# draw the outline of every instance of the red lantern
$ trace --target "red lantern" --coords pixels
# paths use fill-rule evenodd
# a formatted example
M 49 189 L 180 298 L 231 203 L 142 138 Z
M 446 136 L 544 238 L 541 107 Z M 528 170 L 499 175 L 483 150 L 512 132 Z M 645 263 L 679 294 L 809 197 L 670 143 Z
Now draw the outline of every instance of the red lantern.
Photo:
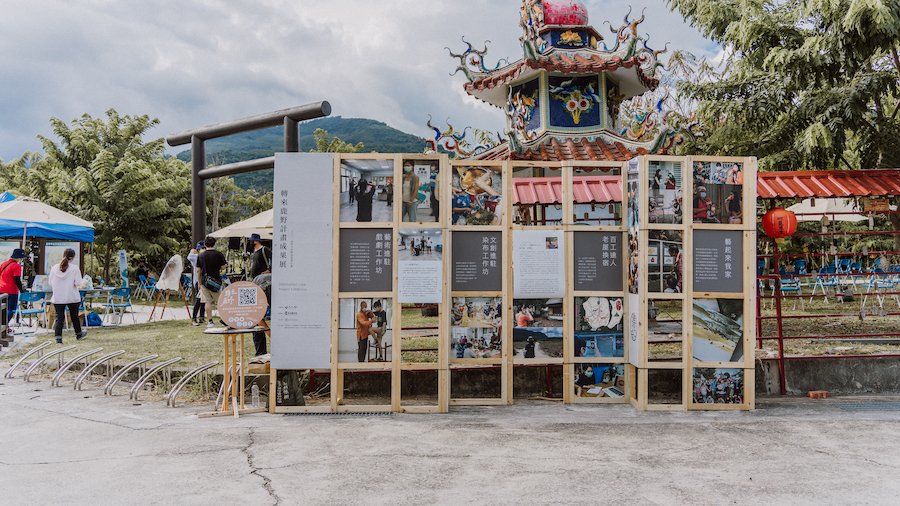
M 796 215 L 791 211 L 778 207 L 769 211 L 763 216 L 762 221 L 763 230 L 769 237 L 778 238 L 789 236 L 796 232 L 797 224 Z

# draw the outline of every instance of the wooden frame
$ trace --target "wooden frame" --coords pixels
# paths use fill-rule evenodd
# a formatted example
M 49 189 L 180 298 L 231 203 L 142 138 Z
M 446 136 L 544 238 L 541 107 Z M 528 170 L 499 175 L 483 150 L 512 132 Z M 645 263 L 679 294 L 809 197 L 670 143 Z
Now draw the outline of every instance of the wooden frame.
M 350 229 L 384 228 L 392 231 L 391 291 L 372 292 L 340 292 L 339 265 L 335 267 L 332 279 L 331 397 L 327 406 L 271 407 L 272 412 L 313 412 L 392 411 L 414 413 L 446 412 L 451 405 L 501 405 L 513 403 L 513 367 L 520 364 L 562 366 L 564 403 L 629 403 L 642 410 L 729 409 L 753 409 L 753 325 L 744 325 L 743 343 L 745 351 L 742 363 L 694 361 L 691 332 L 693 299 L 743 299 L 745 315 L 755 310 L 755 291 L 746 289 L 744 294 L 693 291 L 693 254 L 695 230 L 729 230 L 742 232 L 742 282 L 745 289 L 755 284 L 755 220 L 741 224 L 693 224 L 687 209 L 683 209 L 682 223 L 648 223 L 649 169 L 651 161 L 681 162 L 682 196 L 693 195 L 693 162 L 738 162 L 744 164 L 743 209 L 752 209 L 755 201 L 755 158 L 680 157 L 653 155 L 639 157 L 639 211 L 638 242 L 641 255 L 637 273 L 640 280 L 637 311 L 646 311 L 650 300 L 679 300 L 682 308 L 682 354 L 679 362 L 649 362 L 648 325 L 639 327 L 640 337 L 635 346 L 629 341 L 630 323 L 624 321 L 624 357 L 575 357 L 575 297 L 621 298 L 629 315 L 628 264 L 627 162 L 556 162 L 449 160 L 446 154 L 334 154 L 334 199 L 340 203 L 342 161 L 351 160 L 393 160 L 393 182 L 402 182 L 402 163 L 407 160 L 433 160 L 440 168 L 439 222 L 402 222 L 398 191 L 394 191 L 393 222 L 364 223 L 340 222 L 340 205 L 334 205 L 332 255 L 338 259 L 341 232 Z M 514 298 L 513 275 L 513 232 L 521 230 L 557 231 L 565 242 L 565 292 L 562 305 L 562 356 L 528 359 L 513 356 Z M 438 308 L 437 362 L 404 362 L 402 350 L 402 313 L 399 298 L 399 233 L 405 228 L 438 229 L 442 232 L 442 293 Z M 352 363 L 339 361 L 338 331 L 340 303 L 342 298 L 390 298 L 392 305 L 392 355 L 388 363 Z M 500 337 L 502 356 L 467 360 L 451 357 L 451 305 L 454 297 L 478 297 L 499 298 L 503 309 Z M 500 232 L 503 244 L 499 258 L 501 274 L 500 291 L 452 291 L 452 248 L 455 232 Z M 452 222 L 452 174 L 460 167 L 485 167 L 499 173 L 502 181 L 500 195 L 502 219 L 499 225 L 459 225 Z M 575 232 L 617 233 L 622 245 L 622 285 L 619 290 L 604 291 L 575 290 Z M 561 182 L 561 221 L 551 225 L 515 224 L 514 171 L 531 168 L 551 169 Z M 618 221 L 612 224 L 585 225 L 575 214 L 575 180 L 582 169 L 607 168 L 617 172 L 623 197 L 618 206 Z M 647 258 L 650 230 L 676 231 L 682 234 L 682 265 L 683 289 L 681 293 L 649 292 Z M 694 369 L 703 367 L 743 369 L 745 395 L 741 404 L 707 405 L 692 402 Z M 391 395 L 389 404 L 367 405 L 346 404 L 343 396 L 344 372 L 378 370 L 391 373 Z M 612 364 L 624 366 L 624 398 L 575 396 L 576 372 L 585 364 Z M 492 367 L 500 374 L 500 395 L 484 398 L 452 398 L 450 388 L 452 375 L 462 370 Z M 437 403 L 433 405 L 411 405 L 402 399 L 401 376 L 404 371 L 433 371 L 437 376 Z M 650 370 L 681 370 L 681 402 L 674 404 L 653 404 L 648 391 Z M 277 381 L 274 368 L 271 377 L 273 392 Z M 638 364 L 631 364 L 629 358 L 636 351 Z M 593 214 L 591 220 L 605 218 L 605 214 Z

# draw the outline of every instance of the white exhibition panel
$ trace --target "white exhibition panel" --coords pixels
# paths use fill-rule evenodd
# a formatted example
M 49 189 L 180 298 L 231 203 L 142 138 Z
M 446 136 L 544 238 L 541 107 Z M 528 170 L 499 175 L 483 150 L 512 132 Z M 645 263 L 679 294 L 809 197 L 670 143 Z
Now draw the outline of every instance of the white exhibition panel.
M 275 159 L 274 183 L 273 257 L 271 329 L 272 367 L 278 369 L 330 368 L 332 282 L 333 260 L 332 252 L 333 232 L 332 224 L 334 159 L 332 153 L 277 153 Z
M 542 298 L 563 298 L 566 294 L 565 234 L 560 230 L 513 230 L 513 285 L 514 299 Z

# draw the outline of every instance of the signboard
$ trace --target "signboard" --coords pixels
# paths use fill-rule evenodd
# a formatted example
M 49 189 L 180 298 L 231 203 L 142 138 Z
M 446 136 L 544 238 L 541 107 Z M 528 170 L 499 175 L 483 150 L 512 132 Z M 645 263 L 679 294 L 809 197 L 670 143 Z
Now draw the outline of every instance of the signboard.
M 75 257 L 70 262 L 79 265 L 82 269 L 82 274 L 85 274 L 83 266 L 80 261 L 80 248 L 78 242 L 45 242 L 44 247 L 44 273 L 49 273 L 53 265 L 57 265 L 61 262 L 65 250 L 71 248 L 75 253 Z
M 588 291 L 623 291 L 623 263 L 622 234 L 614 232 L 575 232 L 573 236 L 574 271 L 574 289 Z
M 452 250 L 451 291 L 482 291 L 487 292 L 502 291 L 502 274 L 501 270 L 502 248 L 502 232 L 453 232 Z
M 339 275 L 339 291 L 346 292 L 392 291 L 393 256 L 393 232 L 391 228 L 386 229 L 344 229 L 340 230 Z
M 218 298 L 217 307 L 222 322 L 231 328 L 240 329 L 253 328 L 264 318 L 268 305 L 264 291 L 254 283 L 245 281 L 233 283 L 222 290 Z
M 127 254 L 126 250 L 118 250 L 118 264 L 120 276 L 122 283 L 122 287 L 128 287 L 127 266 Z
M 442 303 L 443 243 L 442 230 L 431 228 L 419 229 L 405 228 L 400 230 L 400 247 L 398 271 L 398 300 L 402 303 Z
M 742 241 L 743 231 L 694 230 L 693 243 L 693 274 L 694 278 L 693 291 L 698 292 L 712 292 L 743 293 L 742 277 L 743 267 L 743 245 Z
M 565 237 L 563 231 L 553 230 L 513 230 L 513 296 L 517 299 L 564 297 L 566 293 L 565 280 Z
M 323 247 L 332 244 L 332 219 L 323 219 L 323 213 L 329 214 L 333 208 L 333 153 L 277 153 L 275 159 L 274 184 L 271 337 L 272 367 L 278 369 L 330 368 L 332 282 L 333 256 L 323 252 Z
M 639 295 L 633 294 L 627 294 L 628 306 L 628 322 L 626 328 L 628 339 L 628 360 L 630 364 L 636 367 L 640 367 L 640 355 L 641 347 L 640 338 L 641 332 L 640 325 L 639 310 L 641 306 Z

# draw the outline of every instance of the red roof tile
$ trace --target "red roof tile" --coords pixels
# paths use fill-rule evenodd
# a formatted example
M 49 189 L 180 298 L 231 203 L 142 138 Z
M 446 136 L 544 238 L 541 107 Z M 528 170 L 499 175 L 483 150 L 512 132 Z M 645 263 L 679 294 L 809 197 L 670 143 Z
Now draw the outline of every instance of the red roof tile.
M 503 144 L 499 148 L 489 151 L 484 156 L 475 157 L 484 160 L 500 160 L 559 161 L 573 160 L 582 161 L 626 161 L 640 154 L 650 154 L 646 149 L 638 148 L 634 151 L 629 150 L 625 145 L 618 141 L 611 145 L 599 137 L 593 140 L 583 139 L 578 143 L 569 138 L 562 143 L 552 136 L 548 142 L 543 142 L 534 147 L 527 148 L 522 155 L 510 151 L 507 144 Z
M 557 177 L 535 177 L 533 178 L 515 178 L 513 182 L 513 204 L 562 204 L 562 186 L 561 179 Z M 573 191 L 576 203 L 581 204 L 621 202 L 621 176 L 574 176 L 573 181 Z
M 636 67 L 636 72 L 642 84 L 651 90 L 656 89 L 659 84 L 659 79 L 645 75 L 641 68 L 638 56 L 633 56 L 625 60 L 617 56 L 607 60 L 594 53 L 589 60 L 578 55 L 573 59 L 564 53 L 559 53 L 539 60 L 525 59 L 514 66 L 502 72 L 485 76 L 469 82 L 464 85 L 467 92 L 488 89 L 516 80 L 526 68 L 547 70 L 551 72 L 574 73 L 600 73 L 604 71 L 614 72 L 620 68 L 630 69 Z
M 900 195 L 900 169 L 881 169 L 875 170 L 800 171 L 788 172 L 761 172 L 757 174 L 757 193 L 759 198 L 784 198 L 881 196 Z

